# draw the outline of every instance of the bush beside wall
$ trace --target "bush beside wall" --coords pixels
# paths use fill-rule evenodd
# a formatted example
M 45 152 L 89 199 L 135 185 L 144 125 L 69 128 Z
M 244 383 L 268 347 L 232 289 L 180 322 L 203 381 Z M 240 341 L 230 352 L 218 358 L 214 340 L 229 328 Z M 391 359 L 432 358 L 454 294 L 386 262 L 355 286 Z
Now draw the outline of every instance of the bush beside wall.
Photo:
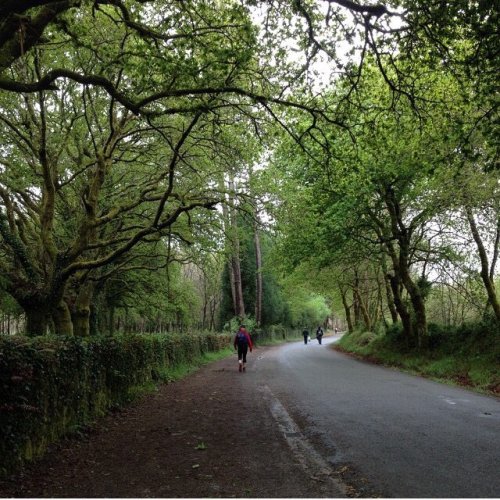
M 0 474 L 5 474 L 25 462 L 42 455 L 48 446 L 64 435 L 106 413 L 109 409 L 126 403 L 143 386 L 169 378 L 169 373 L 181 364 L 192 362 L 205 353 L 218 351 L 230 346 L 231 336 L 214 334 L 180 335 L 165 334 L 160 335 L 135 335 L 81 338 L 41 337 L 37 338 L 15 337 L 0 338 Z

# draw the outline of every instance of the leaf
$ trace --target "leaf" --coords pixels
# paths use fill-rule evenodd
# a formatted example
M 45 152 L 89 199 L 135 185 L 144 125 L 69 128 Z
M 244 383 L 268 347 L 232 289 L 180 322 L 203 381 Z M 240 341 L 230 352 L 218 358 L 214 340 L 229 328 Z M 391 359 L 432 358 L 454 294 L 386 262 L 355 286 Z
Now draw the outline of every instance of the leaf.
M 206 450 L 207 448 L 206 444 L 204 442 L 200 442 L 195 448 L 195 449 L 200 450 Z

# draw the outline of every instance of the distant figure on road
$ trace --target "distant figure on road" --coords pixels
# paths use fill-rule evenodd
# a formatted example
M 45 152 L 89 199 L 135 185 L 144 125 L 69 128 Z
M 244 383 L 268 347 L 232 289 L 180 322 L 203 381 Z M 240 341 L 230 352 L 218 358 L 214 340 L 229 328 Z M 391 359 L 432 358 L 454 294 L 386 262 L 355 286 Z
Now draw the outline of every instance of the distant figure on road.
M 309 335 L 308 329 L 305 327 L 302 333 L 303 333 L 304 340 L 304 344 L 307 344 Z
M 239 372 L 245 371 L 246 367 L 246 357 L 249 348 L 252 353 L 253 345 L 250 336 L 244 325 L 241 325 L 238 331 L 235 336 L 234 341 L 234 348 L 237 349 L 238 356 L 238 360 Z
M 324 333 L 322 328 L 320 327 L 322 326 L 318 326 L 316 333 L 316 337 L 320 346 L 322 343 L 322 338 Z
M 338 333 L 338 329 L 336 325 L 334 332 L 335 330 L 335 335 L 339 334 Z

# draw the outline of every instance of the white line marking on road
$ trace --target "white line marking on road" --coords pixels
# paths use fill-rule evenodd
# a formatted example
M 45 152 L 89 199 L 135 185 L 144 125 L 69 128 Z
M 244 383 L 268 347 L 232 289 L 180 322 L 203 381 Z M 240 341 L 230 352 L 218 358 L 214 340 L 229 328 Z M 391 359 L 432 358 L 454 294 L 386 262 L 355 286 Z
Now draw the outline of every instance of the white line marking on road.
M 303 434 L 298 426 L 280 401 L 272 392 L 266 384 L 261 389 L 269 403 L 271 413 L 286 441 L 296 458 L 301 465 L 312 478 L 330 483 L 335 490 L 335 496 L 347 496 L 347 492 L 340 480 L 332 476 L 334 472 L 330 463 L 321 456 Z

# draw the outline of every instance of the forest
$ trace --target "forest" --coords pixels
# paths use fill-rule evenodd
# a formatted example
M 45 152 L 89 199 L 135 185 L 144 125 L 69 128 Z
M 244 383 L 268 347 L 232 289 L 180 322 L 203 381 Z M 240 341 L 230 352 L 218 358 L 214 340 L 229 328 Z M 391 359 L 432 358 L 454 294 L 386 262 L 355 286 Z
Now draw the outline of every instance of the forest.
M 200 360 L 228 356 L 234 331 L 243 321 L 257 344 L 289 340 L 322 324 L 328 336 L 337 328 L 343 335 L 334 348 L 437 378 L 443 378 L 494 395 L 500 394 L 500 308 L 498 263 L 500 250 L 499 89 L 499 2 L 476 0 L 2 0 L 0 8 L 0 476 L 44 454 L 50 444 L 156 387 L 179 377 Z
M 500 305 L 497 265 L 500 242 L 500 213 L 498 99 L 498 6 L 486 0 L 389 0 L 382 2 L 343 0 L 220 0 L 6 0 L 0 7 L 0 335 L 5 336 L 95 336 L 134 333 L 230 331 L 243 320 L 255 331 L 311 328 L 320 324 L 397 339 L 410 349 L 425 349 L 460 331 L 462 336 L 480 332 L 498 344 Z

